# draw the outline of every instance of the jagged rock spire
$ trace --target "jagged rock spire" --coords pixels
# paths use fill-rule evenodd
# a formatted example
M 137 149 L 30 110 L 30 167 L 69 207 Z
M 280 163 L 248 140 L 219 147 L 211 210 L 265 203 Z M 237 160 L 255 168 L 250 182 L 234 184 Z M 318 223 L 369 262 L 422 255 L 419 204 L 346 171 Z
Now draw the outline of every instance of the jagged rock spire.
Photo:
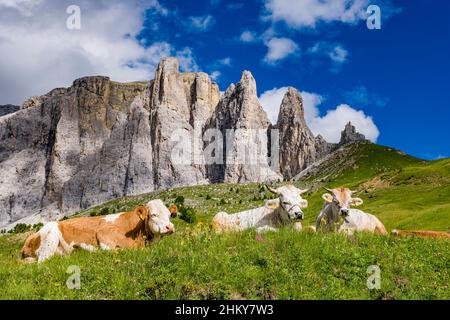
M 355 126 L 353 126 L 351 122 L 348 122 L 341 134 L 341 139 L 339 145 L 343 145 L 358 141 L 366 141 L 366 137 L 362 134 L 357 132 Z

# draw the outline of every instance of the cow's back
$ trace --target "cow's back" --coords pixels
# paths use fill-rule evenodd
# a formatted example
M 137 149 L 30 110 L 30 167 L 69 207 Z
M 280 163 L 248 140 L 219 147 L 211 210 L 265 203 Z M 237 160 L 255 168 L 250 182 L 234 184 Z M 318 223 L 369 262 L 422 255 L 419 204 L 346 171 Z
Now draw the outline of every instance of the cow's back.
M 59 222 L 58 227 L 61 233 L 63 239 L 67 244 L 82 245 L 97 246 L 96 235 L 97 231 L 102 224 L 102 217 L 80 217 Z
M 348 223 L 344 223 L 350 225 L 355 228 L 356 231 L 362 232 L 366 232 L 379 233 L 384 235 L 388 233 L 387 232 L 384 226 L 379 219 L 375 216 L 362 211 L 357 209 L 350 209 L 347 219 Z

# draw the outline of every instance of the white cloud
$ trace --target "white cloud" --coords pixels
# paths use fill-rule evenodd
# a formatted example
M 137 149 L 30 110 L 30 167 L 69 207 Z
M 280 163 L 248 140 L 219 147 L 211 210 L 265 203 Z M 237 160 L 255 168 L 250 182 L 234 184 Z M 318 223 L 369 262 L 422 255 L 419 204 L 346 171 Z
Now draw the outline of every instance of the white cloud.
M 267 91 L 262 94 L 259 98 L 261 104 L 268 115 L 270 121 L 274 124 L 277 122 L 280 108 L 282 101 L 289 87 L 282 87 L 280 88 L 276 88 Z M 319 111 L 318 106 L 323 102 L 324 98 L 317 94 L 304 91 L 301 94 L 303 101 L 306 122 L 309 123 L 314 119 L 319 116 Z
M 379 135 L 379 131 L 372 118 L 361 111 L 356 110 L 345 104 L 339 106 L 333 110 L 329 110 L 325 116 L 320 116 L 319 106 L 324 100 L 323 96 L 313 93 L 305 92 L 301 92 L 305 114 L 305 119 L 307 124 L 311 130 L 316 136 L 320 134 L 329 142 L 336 143 L 340 141 L 342 131 L 347 123 L 351 121 L 358 131 L 366 136 L 367 139 L 376 142 Z M 277 122 L 280 108 L 283 98 L 289 87 L 283 87 L 281 88 L 276 88 L 267 91 L 262 94 L 259 99 L 270 120 L 274 124 Z
M 169 14 L 169 10 L 160 4 L 158 0 L 150 0 L 149 5 L 149 7 L 153 9 L 156 12 L 164 16 L 166 16 Z
M 220 78 L 221 74 L 221 72 L 219 71 L 213 71 L 210 75 L 211 79 L 215 81 L 216 81 Z
M 216 62 L 218 64 L 216 65 L 223 66 L 231 66 L 232 62 L 232 61 L 231 57 L 228 57 L 221 59 Z
M 332 65 L 330 70 L 333 72 L 340 72 L 342 65 L 348 61 L 349 52 L 339 44 L 335 44 L 327 42 L 318 42 L 312 47 L 308 49 L 307 53 L 319 57 L 326 57 L 330 60 Z
M 137 41 L 135 37 L 142 29 L 145 11 L 149 8 L 156 14 L 164 14 L 163 8 L 154 0 L 145 4 L 139 0 L 125 1 L 116 0 L 106 1 L 88 1 L 80 3 L 82 30 L 70 30 L 66 28 L 66 21 L 69 16 L 65 10 L 73 1 L 58 1 L 42 0 L 38 2 L 23 0 L 8 0 L 8 9 L 0 10 L 0 90 L 1 104 L 9 103 L 20 104 L 30 96 L 44 94 L 55 87 L 68 86 L 77 78 L 92 75 L 106 75 L 117 81 L 125 81 L 148 80 L 153 78 L 155 68 L 161 57 L 176 54 L 185 60 L 181 63 L 187 68 L 196 67 L 191 51 L 183 50 L 178 52 L 167 42 L 144 43 Z M 29 15 L 24 17 L 23 12 Z M 7 3 L 2 1 L 3 6 Z
M 42 0 L 2 0 L 0 3 L 0 8 L 13 9 L 17 10 L 21 15 L 27 16 L 31 16 L 32 14 L 32 9 L 42 3 Z
M 371 140 L 372 142 L 376 142 L 380 133 L 371 116 L 368 116 L 362 111 L 355 110 L 348 105 L 343 104 L 338 106 L 335 110 L 329 110 L 325 116 L 313 119 L 309 125 L 310 129 L 317 135 L 320 134 L 329 142 L 338 143 L 340 139 L 341 132 L 349 121 L 355 126 L 357 131 L 365 135 L 367 139 Z
M 265 43 L 268 48 L 268 51 L 264 59 L 265 63 L 273 64 L 289 56 L 298 52 L 299 47 L 295 42 L 290 39 L 286 38 L 272 38 Z
M 187 25 L 190 30 L 196 32 L 204 32 L 208 30 L 214 25 L 215 21 L 214 17 L 210 15 L 206 15 L 202 16 L 191 16 L 187 18 Z
M 181 50 L 177 51 L 175 55 L 178 58 L 180 66 L 181 71 L 192 71 L 194 72 L 199 71 L 199 67 L 196 62 L 196 60 L 191 49 L 188 47 L 186 47 Z
M 335 46 L 331 52 L 329 54 L 330 59 L 336 63 L 341 64 L 347 61 L 348 53 L 348 51 L 342 47 L 340 46 Z
M 260 103 L 267 114 L 269 119 L 272 124 L 276 124 L 277 123 L 280 107 L 284 96 L 287 91 L 288 87 L 283 87 L 281 88 L 275 88 L 271 90 L 265 91 L 259 98 Z
M 257 36 L 254 32 L 247 30 L 241 34 L 239 38 L 241 42 L 250 43 L 257 42 L 258 40 Z
M 314 28 L 320 22 L 328 23 L 338 21 L 344 23 L 354 23 L 366 17 L 366 9 L 369 4 L 367 0 L 304 0 L 300 1 L 296 0 L 265 0 L 265 8 L 268 14 L 267 18 L 275 22 L 282 21 L 291 27 L 299 29 L 305 27 L 310 27 Z

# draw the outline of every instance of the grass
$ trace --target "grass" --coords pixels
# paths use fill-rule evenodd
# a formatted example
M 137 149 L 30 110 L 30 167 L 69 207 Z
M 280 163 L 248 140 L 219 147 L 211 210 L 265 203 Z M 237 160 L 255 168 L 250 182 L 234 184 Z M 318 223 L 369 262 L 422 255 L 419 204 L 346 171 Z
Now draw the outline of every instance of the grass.
M 18 262 L 21 247 L 27 234 L 8 235 L 0 238 L 0 299 L 7 299 L 432 299 L 450 299 L 450 243 L 446 240 L 389 237 L 359 234 L 352 240 L 341 235 L 300 233 L 287 229 L 257 237 L 253 231 L 238 234 L 218 236 L 210 232 L 208 225 L 212 217 L 219 211 L 236 212 L 261 206 L 272 195 L 259 184 L 231 185 L 219 184 L 181 188 L 114 200 L 100 206 L 75 214 L 79 216 L 93 216 L 130 210 L 153 199 L 160 198 L 169 204 L 182 202 L 194 219 L 173 219 L 177 229 L 176 234 L 163 238 L 159 243 L 138 251 L 102 252 L 91 254 L 81 251 L 67 257 L 57 257 L 40 265 L 24 265 Z M 300 187 L 313 186 L 312 191 L 304 197 L 309 200 L 304 226 L 313 223 L 322 206 L 322 186 L 335 187 L 344 185 L 361 191 L 359 195 L 365 202 L 361 209 L 377 215 L 387 228 L 446 231 L 450 230 L 450 159 L 428 162 L 407 156 L 394 149 L 370 144 L 357 144 L 351 146 L 341 155 L 323 164 L 327 169 L 294 184 Z M 65 284 L 68 277 L 66 270 L 71 264 L 81 268 L 81 290 L 68 290 Z M 381 269 L 381 290 L 369 290 L 366 285 L 369 265 L 378 265 Z
M 0 297 L 11 299 L 450 299 L 449 285 L 450 281 L 449 264 L 450 248 L 446 240 L 380 237 L 360 233 L 353 241 L 341 235 L 320 235 L 296 232 L 286 229 L 278 233 L 265 235 L 258 242 L 253 231 L 237 235 L 219 236 L 205 232 L 193 235 L 178 234 L 162 239 L 160 243 L 138 251 L 100 252 L 95 254 L 79 251 L 68 257 L 58 257 L 39 265 L 22 265 L 17 262 L 19 243 L 3 237 L 0 241 L 1 260 L 0 265 Z M 69 290 L 65 284 L 68 277 L 66 270 L 71 265 L 77 265 L 81 270 L 81 290 Z M 381 269 L 381 290 L 369 290 L 366 285 L 368 276 L 367 269 L 369 265 L 378 265 Z

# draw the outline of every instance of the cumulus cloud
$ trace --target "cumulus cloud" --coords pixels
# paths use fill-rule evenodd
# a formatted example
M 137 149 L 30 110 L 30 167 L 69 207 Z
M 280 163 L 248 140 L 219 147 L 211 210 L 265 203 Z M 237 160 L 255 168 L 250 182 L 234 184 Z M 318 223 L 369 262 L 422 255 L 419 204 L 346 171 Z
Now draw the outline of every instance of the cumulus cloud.
M 274 22 L 282 21 L 291 27 L 299 29 L 306 27 L 314 28 L 319 23 L 341 22 L 344 23 L 355 23 L 362 19 L 366 19 L 366 9 L 369 4 L 369 0 L 304 0 L 300 1 L 296 0 L 265 0 L 265 8 L 267 12 L 267 18 Z
M 317 57 L 327 57 L 331 62 L 331 66 L 330 71 L 335 72 L 339 72 L 343 64 L 347 62 L 349 54 L 348 52 L 342 45 L 325 42 L 318 42 L 312 47 L 308 49 L 308 53 Z
M 340 141 L 340 135 L 342 130 L 349 121 L 356 127 L 356 130 L 365 135 L 367 139 L 371 140 L 372 142 L 376 142 L 380 133 L 371 116 L 367 116 L 362 110 L 356 110 L 345 104 L 343 104 L 338 106 L 335 110 L 329 110 L 325 116 L 313 119 L 309 124 L 310 128 L 316 135 L 320 134 L 329 142 L 336 143 Z
M 295 42 L 290 39 L 286 38 L 272 38 L 265 42 L 268 49 L 268 51 L 264 59 L 265 62 L 269 64 L 273 64 L 293 54 L 298 53 L 299 47 Z
M 241 42 L 247 43 L 251 43 L 259 41 L 258 40 L 256 33 L 248 30 L 247 30 L 243 32 L 242 33 L 239 38 Z
M 281 88 L 275 88 L 271 90 L 266 91 L 259 96 L 259 100 L 268 117 L 272 124 L 276 124 L 278 119 L 279 112 L 281 103 L 284 96 L 287 91 L 288 87 L 283 87 Z
M 2 2 L 0 2 L 0 10 L 1 8 L 8 9 L 14 9 L 18 11 L 21 15 L 28 16 L 32 15 L 32 9 L 37 6 L 41 4 L 42 0 L 2 0 Z
M 351 121 L 358 131 L 364 134 L 367 138 L 375 143 L 380 133 L 372 118 L 361 111 L 356 110 L 345 104 L 339 105 L 336 109 L 327 111 L 326 115 L 322 117 L 320 115 L 319 105 L 325 100 L 321 95 L 308 92 L 301 92 L 305 114 L 305 119 L 307 124 L 311 130 L 316 136 L 320 134 L 329 142 L 336 143 L 340 141 L 341 133 L 347 123 Z M 275 124 L 277 121 L 282 100 L 289 87 L 282 87 L 266 91 L 259 98 L 261 104 L 268 115 L 270 121 Z
M 188 48 L 177 52 L 168 42 L 141 43 L 136 38 L 142 28 L 145 10 L 153 10 L 155 14 L 165 14 L 164 8 L 155 0 L 144 3 L 138 0 L 126 1 L 115 0 L 107 1 L 90 1 L 80 2 L 82 30 L 69 30 L 66 26 L 66 21 L 69 16 L 65 11 L 72 1 L 58 1 L 42 0 L 38 1 L 18 0 L 1 1 L 2 6 L 8 8 L 0 10 L 0 91 L 1 103 L 21 104 L 27 97 L 43 94 L 56 87 L 69 86 L 75 78 L 91 75 L 106 75 L 117 81 L 126 81 L 147 80 L 153 77 L 155 68 L 160 58 L 174 54 L 183 58 L 182 64 L 187 69 L 196 67 L 192 54 Z
M 219 66 L 231 66 L 232 62 L 232 61 L 231 57 L 225 57 L 227 58 L 220 59 L 215 63 Z
M 200 68 L 196 62 L 196 60 L 192 51 L 189 47 L 186 47 L 181 50 L 177 51 L 175 55 L 179 61 L 181 71 L 190 71 L 194 72 L 199 71 Z
M 187 18 L 187 25 L 190 30 L 190 31 L 197 32 L 203 32 L 207 31 L 215 24 L 215 20 L 213 16 L 209 15 L 205 15 L 203 16 L 191 16 Z
M 213 71 L 210 75 L 211 79 L 215 81 L 216 81 L 220 78 L 221 74 L 221 72 L 219 71 Z

